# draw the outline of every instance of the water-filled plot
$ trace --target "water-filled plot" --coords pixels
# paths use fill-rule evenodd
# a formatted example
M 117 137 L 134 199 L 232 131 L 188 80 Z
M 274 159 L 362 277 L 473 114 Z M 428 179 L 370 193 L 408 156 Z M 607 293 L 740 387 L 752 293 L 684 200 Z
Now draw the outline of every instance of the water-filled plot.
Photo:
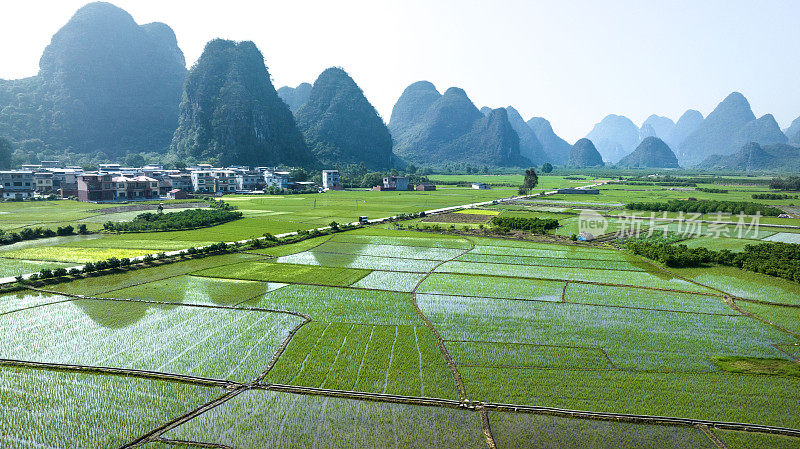
M 129 301 L 75 300 L 24 310 L 0 316 L 0 358 L 52 363 L 128 368 L 244 382 L 250 382 L 262 372 L 291 329 L 302 321 L 298 316 L 279 313 L 201 307 L 156 305 Z
M 266 379 L 270 382 L 340 390 L 350 390 L 411 396 L 427 396 L 457 399 L 456 385 L 431 331 L 426 326 L 387 326 L 313 322 L 304 325 L 291 341 Z
M 259 390 L 251 390 L 239 394 L 221 405 L 168 432 L 164 436 L 171 439 L 200 441 L 240 448 L 288 447 L 346 448 L 367 447 L 462 448 L 487 448 L 482 430 L 480 416 L 476 413 L 461 409 L 394 404 L 319 396 L 309 396 Z
M 179 383 L 119 376 L 114 376 L 0 366 L 0 431 L 0 447 L 7 448 L 69 447 L 80 448 L 103 448 L 118 447 L 144 434 L 170 420 L 178 417 L 225 393 L 222 389 Z

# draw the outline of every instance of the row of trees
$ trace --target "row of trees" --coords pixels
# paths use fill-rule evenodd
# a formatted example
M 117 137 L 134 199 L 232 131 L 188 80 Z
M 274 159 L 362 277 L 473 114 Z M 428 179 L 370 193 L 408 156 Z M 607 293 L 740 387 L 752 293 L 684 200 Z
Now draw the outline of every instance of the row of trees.
M 796 282 L 800 282 L 800 244 L 794 244 L 778 242 L 761 243 L 754 245 L 746 245 L 743 251 L 736 253 L 727 250 L 715 251 L 704 248 L 690 248 L 685 245 L 679 245 L 641 241 L 634 241 L 627 243 L 626 247 L 634 253 L 662 263 L 670 267 L 697 267 L 704 264 L 715 263 L 786 279 Z
M 780 194 L 764 193 L 766 194 L 752 194 L 752 199 L 773 200 L 794 199 L 798 199 L 798 195 Z
M 536 217 L 532 218 L 520 217 L 510 217 L 496 216 L 492 218 L 491 223 L 502 230 L 508 232 L 514 230 L 528 231 L 539 234 L 543 234 L 548 230 L 556 229 L 559 225 L 558 220 L 550 218 L 544 219 Z
M 754 215 L 758 213 L 764 216 L 779 216 L 782 212 L 780 209 L 751 202 L 706 200 L 672 200 L 665 202 L 638 202 L 630 203 L 625 206 L 627 210 L 650 211 L 684 212 L 693 213 L 703 213 L 701 214 L 720 212 L 722 213 Z
M 144 213 L 137 215 L 131 222 L 108 222 L 104 224 L 104 229 L 108 231 L 121 232 L 138 232 L 179 230 L 192 229 L 211 226 L 241 218 L 243 213 L 236 211 L 221 209 L 190 209 L 182 211 L 167 213 Z
M 17 232 L 5 232 L 0 229 L 0 245 L 7 245 L 22 241 L 61 236 L 76 235 L 75 227 L 68 225 L 55 229 L 43 228 L 39 227 L 35 228 L 25 228 Z M 85 224 L 79 224 L 77 234 L 87 234 L 88 230 Z
M 770 181 L 769 188 L 777 190 L 800 191 L 800 176 L 792 176 L 785 179 L 779 178 L 775 178 Z

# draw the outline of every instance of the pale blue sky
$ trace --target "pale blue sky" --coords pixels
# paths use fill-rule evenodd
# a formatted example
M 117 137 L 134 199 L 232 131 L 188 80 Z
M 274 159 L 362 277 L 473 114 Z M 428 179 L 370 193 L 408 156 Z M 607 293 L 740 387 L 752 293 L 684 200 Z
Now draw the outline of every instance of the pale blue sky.
M 413 81 L 430 80 L 443 92 L 449 86 L 463 87 L 477 106 L 515 106 L 526 119 L 537 114 L 550 119 L 557 133 L 572 141 L 585 135 L 598 120 L 610 113 L 626 115 L 639 125 L 651 112 L 676 119 L 687 108 L 699 109 L 706 116 L 730 91 L 739 90 L 749 99 L 756 115 L 773 113 L 783 128 L 800 113 L 800 58 L 796 57 L 800 38 L 800 0 L 588 1 L 383 0 L 247 1 L 119 0 L 111 2 L 131 13 L 137 22 L 163 21 L 174 29 L 190 66 L 200 54 L 205 43 L 215 37 L 254 41 L 264 54 L 276 87 L 314 80 L 325 67 L 336 65 L 346 68 L 386 120 L 400 92 Z M 0 11 L 0 78 L 17 78 L 36 74 L 40 54 L 52 35 L 86 1 L 66 0 L 3 0 Z

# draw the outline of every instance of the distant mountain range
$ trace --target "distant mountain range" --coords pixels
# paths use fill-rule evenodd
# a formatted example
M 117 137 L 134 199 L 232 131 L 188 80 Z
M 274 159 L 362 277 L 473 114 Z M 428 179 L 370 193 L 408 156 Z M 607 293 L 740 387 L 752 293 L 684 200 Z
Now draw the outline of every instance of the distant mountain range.
M 660 139 L 675 155 L 682 166 L 707 165 L 704 161 L 710 157 L 720 155 L 731 155 L 737 152 L 747 143 L 754 142 L 766 146 L 781 144 L 791 144 L 800 145 L 800 118 L 796 119 L 783 133 L 772 114 L 766 114 L 759 118 L 754 115 L 746 98 L 740 92 L 734 92 L 727 96 L 705 119 L 697 110 L 687 110 L 675 124 L 670 118 L 653 115 L 649 116 L 639 128 L 626 117 L 612 114 L 597 123 L 587 136 L 596 146 L 606 163 L 622 163 L 623 158 L 633 153 L 637 145 L 652 137 Z M 630 165 L 632 160 L 640 160 L 640 154 L 625 161 L 625 165 Z
M 800 117 L 797 117 L 791 124 L 784 132 L 787 137 L 790 144 L 796 145 L 800 146 Z
M 552 127 L 549 121 L 541 117 L 533 117 L 527 121 L 528 126 L 532 129 L 541 143 L 544 151 L 547 155 L 551 163 L 559 165 L 563 165 L 567 162 L 570 150 L 572 146 L 554 132 Z
M 188 72 L 174 32 L 164 23 L 137 24 L 127 12 L 109 3 L 95 2 L 82 7 L 52 38 L 41 57 L 38 75 L 20 80 L 0 80 L 0 136 L 8 139 L 19 153 L 15 160 L 78 155 L 86 161 L 121 161 L 130 153 L 151 153 L 148 157 L 178 162 L 214 160 L 224 163 L 252 165 L 277 164 L 309 166 L 361 163 L 376 171 L 407 162 L 435 165 L 458 163 L 516 167 L 539 166 L 545 162 L 565 166 L 577 149 L 556 134 L 547 120 L 537 116 L 526 121 L 514 106 L 478 109 L 462 89 L 453 87 L 441 94 L 430 81 L 419 81 L 408 86 L 398 100 L 386 125 L 355 82 L 343 69 L 327 69 L 314 83 L 274 89 L 260 52 L 252 42 L 237 43 L 220 39 L 209 42 L 202 57 Z M 666 116 L 650 115 L 639 127 L 623 115 L 607 115 L 585 136 L 606 163 L 674 165 L 663 146 L 675 155 L 682 166 L 707 165 L 719 156 L 725 156 L 714 166 L 753 167 L 752 161 L 793 157 L 789 148 L 800 145 L 800 116 L 782 131 L 771 113 L 756 117 L 744 95 L 733 91 L 706 117 L 690 108 L 675 122 Z M 597 165 L 586 142 L 582 142 L 573 165 L 583 160 Z M 759 144 L 760 151 L 751 145 L 745 154 L 740 154 L 750 142 Z
M 663 140 L 673 149 L 677 148 L 686 138 L 700 126 L 704 119 L 703 115 L 698 111 L 691 109 L 689 109 L 679 118 L 674 127 Z
M 607 116 L 600 122 L 596 124 L 586 137 L 592 142 L 605 161 L 612 164 L 617 162 L 623 157 L 633 151 L 633 150 L 640 141 L 639 128 L 627 117 L 612 114 Z
M 758 119 L 754 115 L 746 98 L 738 92 L 733 92 L 727 97 L 705 118 L 701 124 L 680 143 L 677 150 L 677 156 L 684 165 L 693 165 L 701 162 L 712 155 L 727 155 L 735 152 L 748 142 L 756 142 L 762 144 L 786 143 L 787 139 L 771 115 L 767 114 Z
M 761 145 L 753 141 L 742 146 L 740 150 L 732 154 L 726 155 L 714 155 L 709 157 L 699 165 L 700 168 L 745 171 L 769 170 L 792 171 L 800 170 L 800 148 L 796 146 L 781 144 Z
M 437 164 L 448 162 L 463 162 L 495 166 L 527 166 L 533 162 L 520 154 L 520 138 L 508 118 L 508 111 L 504 109 L 495 109 L 482 114 L 462 89 L 453 87 L 440 94 L 432 83 L 421 80 L 407 87 L 393 108 L 389 126 L 395 141 L 395 154 L 414 163 Z

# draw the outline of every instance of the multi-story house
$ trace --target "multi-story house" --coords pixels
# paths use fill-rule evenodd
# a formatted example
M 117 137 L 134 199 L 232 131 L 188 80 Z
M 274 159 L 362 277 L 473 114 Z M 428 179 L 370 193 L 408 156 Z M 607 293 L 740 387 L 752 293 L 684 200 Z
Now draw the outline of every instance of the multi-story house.
M 114 199 L 119 201 L 132 200 L 159 198 L 159 191 L 158 180 L 145 176 L 125 177 L 127 176 L 117 176 L 112 178 L 115 192 Z
M 338 170 L 322 170 L 322 178 L 323 188 L 326 190 L 342 190 L 343 188 Z
M 215 186 L 214 177 L 211 171 L 201 170 L 193 170 L 190 175 L 192 184 L 192 190 L 197 193 L 216 193 Z
M 196 170 L 191 172 L 192 187 L 195 193 L 232 193 L 236 191 L 236 172 L 231 170 L 214 169 L 212 170 Z
M 214 170 L 213 173 L 215 181 L 216 193 L 234 193 L 237 189 L 237 181 L 236 172 L 232 170 Z
M 7 198 L 20 199 L 32 197 L 35 189 L 34 172 L 27 170 L 7 170 L 5 171 L 0 171 L 0 185 L 2 188 L 2 198 Z
M 289 184 L 290 178 L 290 172 L 281 171 L 277 171 L 265 170 L 264 175 L 265 187 L 276 187 L 282 189 L 287 189 Z
M 252 191 L 262 189 L 265 183 L 262 173 L 246 171 L 247 172 L 240 172 L 236 173 L 236 188 L 240 191 Z
M 82 174 L 77 177 L 77 189 L 78 199 L 85 202 L 112 201 L 115 199 L 115 188 L 113 184 L 113 175 L 106 173 L 93 173 L 89 174 Z
M 47 171 L 40 171 L 34 173 L 35 192 L 40 193 L 52 193 L 54 189 L 54 173 Z
M 185 173 L 173 173 L 163 177 L 169 185 L 169 190 L 178 189 L 187 192 L 193 191 L 193 179 L 191 174 Z

